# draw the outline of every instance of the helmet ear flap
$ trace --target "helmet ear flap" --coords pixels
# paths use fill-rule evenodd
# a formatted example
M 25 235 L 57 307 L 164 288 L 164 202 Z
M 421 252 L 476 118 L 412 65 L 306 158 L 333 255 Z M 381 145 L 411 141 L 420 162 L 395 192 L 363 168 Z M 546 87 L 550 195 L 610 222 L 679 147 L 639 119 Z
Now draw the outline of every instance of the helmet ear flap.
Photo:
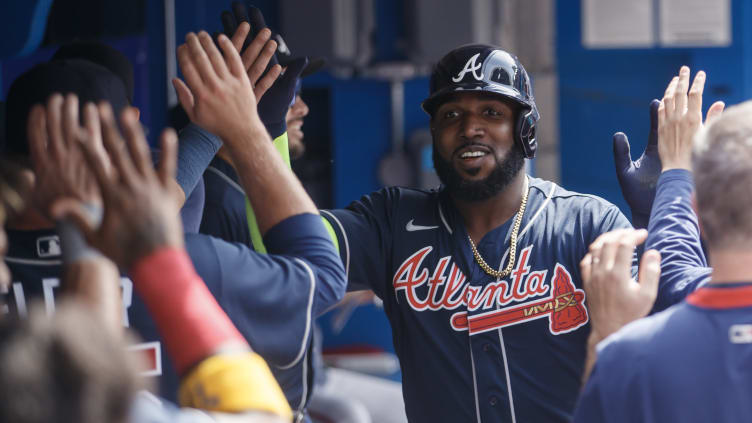
M 537 148 L 536 121 L 537 123 L 536 113 L 535 109 L 531 109 L 527 110 L 523 109 L 518 113 L 515 129 L 515 140 L 521 148 L 526 159 L 530 159 L 534 158 Z

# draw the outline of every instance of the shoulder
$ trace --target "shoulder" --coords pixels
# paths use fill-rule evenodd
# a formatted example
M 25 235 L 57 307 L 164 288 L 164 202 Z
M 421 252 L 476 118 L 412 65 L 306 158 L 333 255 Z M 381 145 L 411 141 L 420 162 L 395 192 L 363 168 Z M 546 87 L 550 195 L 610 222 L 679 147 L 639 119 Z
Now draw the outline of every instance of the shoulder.
M 682 303 L 650 316 L 632 322 L 602 341 L 597 347 L 599 365 L 602 361 L 606 366 L 610 363 L 618 367 L 620 362 L 622 367 L 632 367 L 622 365 L 628 360 L 635 360 L 634 362 L 647 362 L 655 359 L 661 360 L 660 354 L 668 338 L 672 338 L 676 335 L 683 337 L 680 333 L 686 330 L 689 319 L 687 315 L 691 313 L 688 306 Z
M 584 228 L 595 228 L 596 232 L 610 230 L 619 227 L 631 226 L 618 207 L 606 200 L 595 195 L 576 192 L 565 189 L 553 182 L 535 178 L 530 178 L 530 198 L 529 203 L 533 209 L 543 209 L 553 214 L 556 224 L 571 225 L 573 221 L 582 223 Z
M 579 206 L 584 208 L 611 209 L 619 210 L 615 205 L 604 199 L 595 195 L 577 192 L 568 190 L 553 182 L 537 178 L 530 177 L 530 186 L 531 194 L 534 193 L 557 203 L 564 204 L 574 207 Z

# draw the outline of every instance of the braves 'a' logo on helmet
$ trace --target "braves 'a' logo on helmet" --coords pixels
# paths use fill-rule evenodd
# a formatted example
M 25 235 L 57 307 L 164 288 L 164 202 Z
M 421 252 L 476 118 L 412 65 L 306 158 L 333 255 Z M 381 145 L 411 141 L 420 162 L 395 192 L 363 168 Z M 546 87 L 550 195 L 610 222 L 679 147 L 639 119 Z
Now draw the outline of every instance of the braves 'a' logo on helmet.
M 480 53 L 475 53 L 466 63 L 463 69 L 459 72 L 457 76 L 452 78 L 452 82 L 460 82 L 464 77 L 466 73 L 470 72 L 475 79 L 479 81 L 483 81 L 483 75 L 481 70 L 482 64 L 476 63 Z M 475 72 L 480 70 L 481 72 Z

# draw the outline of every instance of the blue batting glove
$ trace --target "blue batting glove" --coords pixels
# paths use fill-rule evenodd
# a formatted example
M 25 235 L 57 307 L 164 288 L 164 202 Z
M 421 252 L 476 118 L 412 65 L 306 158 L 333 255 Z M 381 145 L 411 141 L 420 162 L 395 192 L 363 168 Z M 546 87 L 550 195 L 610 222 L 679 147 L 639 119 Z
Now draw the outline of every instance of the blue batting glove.
M 651 210 L 656 190 L 656 185 L 662 168 L 657 145 L 658 114 L 659 100 L 654 99 L 650 104 L 650 129 L 647 146 L 640 158 L 635 161 L 631 161 L 630 147 L 627 135 L 621 132 L 615 133 L 613 137 L 613 148 L 616 174 L 622 193 L 632 212 L 632 223 L 635 228 L 647 228 Z

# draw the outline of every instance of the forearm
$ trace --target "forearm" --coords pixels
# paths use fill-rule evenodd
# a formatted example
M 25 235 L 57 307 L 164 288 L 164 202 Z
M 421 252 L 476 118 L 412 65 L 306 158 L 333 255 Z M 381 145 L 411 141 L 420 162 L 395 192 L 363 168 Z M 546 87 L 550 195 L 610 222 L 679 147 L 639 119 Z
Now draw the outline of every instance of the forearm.
M 175 189 L 179 188 L 182 193 L 182 197 L 183 203 L 193 190 L 214 156 L 222 145 L 221 139 L 217 136 L 208 132 L 197 125 L 191 123 L 180 131 L 178 149 L 178 153 L 176 175 L 176 185 Z
M 228 350 L 240 351 L 248 350 L 248 345 L 216 301 L 194 269 L 184 250 L 175 248 L 162 248 L 139 260 L 132 268 L 132 277 L 137 291 L 146 304 L 167 346 L 179 375 L 183 375 L 193 366 L 209 356 Z
M 318 211 L 298 180 L 275 149 L 262 123 L 258 121 L 251 126 L 251 130 L 236 136 L 232 143 L 227 143 L 232 155 L 234 164 L 242 186 L 251 202 L 256 204 L 254 211 L 259 230 L 263 236 L 269 229 L 286 218 L 304 213 L 318 214 Z
M 121 336 L 123 329 L 123 315 L 124 311 L 120 289 L 120 275 L 117 266 L 110 260 L 102 255 L 95 257 L 89 257 L 64 265 L 63 284 L 67 295 L 73 295 L 77 299 L 88 305 L 116 338 Z
M 659 292 L 654 311 L 663 309 L 681 300 L 699 284 L 709 272 L 702 247 L 698 222 L 691 205 L 693 186 L 690 172 L 683 170 L 672 170 L 663 173 L 659 179 L 656 196 L 648 230 L 649 234 L 645 244 L 645 250 L 653 249 L 658 250 L 661 255 L 661 275 Z
M 120 277 L 119 270 L 113 262 L 95 249 L 88 245 L 82 234 L 75 225 L 69 221 L 63 220 L 57 223 L 56 227 L 61 243 L 63 266 L 63 275 L 62 286 L 65 291 L 66 295 L 70 295 L 88 305 L 114 335 L 118 337 L 122 335 L 124 310 L 120 291 Z M 93 214 L 102 213 L 97 208 L 89 206 Z
M 338 253 L 334 247 L 329 234 L 321 220 L 320 216 L 306 213 L 294 216 L 283 221 L 269 230 L 263 240 L 270 254 L 277 254 L 300 258 L 308 262 L 316 279 L 315 300 L 313 304 L 312 314 L 314 318 L 318 316 L 341 300 L 345 293 L 347 283 L 343 265 Z

